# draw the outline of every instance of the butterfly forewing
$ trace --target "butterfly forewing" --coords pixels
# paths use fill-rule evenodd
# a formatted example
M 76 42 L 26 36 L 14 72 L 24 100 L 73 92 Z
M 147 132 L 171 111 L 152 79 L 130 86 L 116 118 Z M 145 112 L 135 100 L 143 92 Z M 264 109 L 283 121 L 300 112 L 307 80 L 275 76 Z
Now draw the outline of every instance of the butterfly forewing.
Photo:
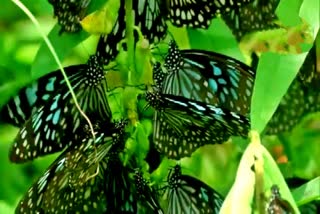
M 12 162 L 22 162 L 33 159 L 37 157 L 56 152 L 61 150 L 71 143 L 77 130 L 79 127 L 82 116 L 76 106 L 64 79 L 60 79 L 56 89 L 47 96 L 50 96 L 44 105 L 38 108 L 26 122 L 19 132 L 11 149 L 10 158 Z M 73 66 L 72 69 L 66 68 L 67 74 L 78 101 L 81 109 L 86 113 L 97 113 L 101 119 L 106 121 L 110 120 L 111 114 L 109 105 L 107 99 L 106 91 L 107 87 L 102 68 L 87 66 L 92 64 L 91 60 L 98 60 L 94 57 L 89 59 L 88 65 Z
M 219 0 L 214 1 L 206 0 L 166 0 L 166 6 L 168 19 L 175 25 L 179 27 L 183 26 L 187 27 L 202 28 L 208 28 L 213 18 L 220 14 L 228 12 L 235 9 L 239 7 L 243 4 L 250 2 L 252 0 L 245 0 L 237 1 L 229 0 L 225 1 Z
M 171 42 L 169 47 L 169 51 L 166 57 L 164 66 L 167 70 L 167 74 L 162 85 L 162 92 L 166 94 L 171 94 L 215 105 L 226 108 L 243 115 L 248 115 L 251 102 L 251 97 L 253 89 L 255 73 L 250 67 L 233 58 L 227 56 L 212 52 L 196 50 L 179 50 L 175 43 Z M 159 70 L 154 73 L 161 73 Z
M 223 14 L 222 17 L 226 23 L 231 29 L 233 33 L 236 37 L 239 42 L 243 36 L 249 33 L 264 30 L 272 29 L 277 27 L 275 21 L 277 18 L 275 11 L 280 0 L 267 0 L 269 1 L 261 0 L 254 0 L 252 3 L 244 5 L 240 7 L 236 8 L 228 13 Z
M 204 183 L 197 179 L 187 175 L 182 175 L 180 165 L 176 165 L 169 173 L 167 182 L 168 184 L 165 188 L 165 192 L 164 197 L 168 203 L 167 214 L 176 213 L 205 213 L 218 214 L 221 207 L 224 199 L 220 194 L 210 187 Z
M 129 177 L 129 169 L 123 165 L 119 158 L 118 153 L 114 153 L 111 157 L 109 162 L 107 168 L 105 175 L 105 189 L 106 195 L 105 195 L 107 202 L 107 209 L 106 213 L 137 213 L 137 200 L 134 195 L 132 191 L 133 191 L 133 187 Z

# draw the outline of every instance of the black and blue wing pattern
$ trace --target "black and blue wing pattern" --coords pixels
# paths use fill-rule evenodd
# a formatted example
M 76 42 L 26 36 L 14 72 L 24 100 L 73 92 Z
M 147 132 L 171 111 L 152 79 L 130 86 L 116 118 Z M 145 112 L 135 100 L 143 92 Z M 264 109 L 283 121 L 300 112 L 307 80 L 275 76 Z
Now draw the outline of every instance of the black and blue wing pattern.
M 43 77 L 39 80 L 39 84 L 36 83 L 29 87 L 22 89 L 19 95 L 10 102 L 7 109 L 21 109 L 14 100 L 18 100 L 22 97 L 29 97 L 28 92 L 36 89 L 35 85 L 39 87 L 36 93 L 37 98 L 33 98 L 34 91 L 31 94 L 31 100 L 36 99 L 36 102 L 31 102 L 30 108 L 26 108 L 25 112 L 20 112 L 19 117 L 27 120 L 20 130 L 16 138 L 10 153 L 10 160 L 14 162 L 24 162 L 48 154 L 63 150 L 66 146 L 70 144 L 76 132 L 80 125 L 80 120 L 82 116 L 74 103 L 70 92 L 60 71 L 56 71 Z M 111 113 L 106 94 L 107 89 L 107 85 L 102 67 L 95 56 L 91 56 L 87 64 L 68 67 L 65 69 L 80 106 L 83 111 L 88 114 L 97 114 L 103 120 L 110 120 Z M 23 121 L 19 118 L 18 123 Z M 12 113 L 11 116 L 16 117 Z M 20 116 L 25 114 L 25 117 Z M 28 116 L 32 113 L 31 117 Z M 39 90 L 44 88 L 45 90 Z
M 117 213 L 117 207 L 123 207 L 128 210 L 128 202 L 124 200 L 116 201 L 115 195 L 131 194 L 126 188 L 129 183 L 119 183 L 122 185 L 110 186 L 110 175 L 115 181 L 119 181 L 121 177 L 113 167 L 116 163 L 117 168 L 122 165 L 118 156 L 124 144 L 123 131 L 124 123 L 121 121 L 116 124 L 109 124 L 104 127 L 99 127 L 105 132 L 97 131 L 95 140 L 89 135 L 76 145 L 68 147 L 47 170 L 42 177 L 38 179 L 19 203 L 15 213 L 84 213 L 88 212 L 103 213 Z M 118 203 L 114 210 L 111 205 L 113 202 Z
M 181 97 L 167 94 L 163 94 L 158 91 L 148 92 L 147 91 L 146 98 L 150 106 L 151 106 L 155 109 L 154 118 L 154 127 L 153 140 L 159 152 L 165 154 L 168 158 L 175 159 L 180 159 L 191 155 L 195 150 L 204 145 L 209 144 L 223 143 L 232 135 L 246 137 L 249 129 L 250 123 L 247 117 L 235 113 L 227 109 L 211 105 Z
M 58 18 L 58 22 L 61 27 L 60 33 L 66 32 L 70 32 L 72 33 L 80 31 L 82 29 L 80 23 L 80 22 L 84 17 L 86 14 L 87 9 L 91 1 L 92 0 L 81 0 L 77 1 L 71 0 L 48 0 L 49 3 L 53 6 L 54 12 L 54 16 Z
M 164 187 L 165 190 L 164 197 L 168 204 L 167 211 L 166 213 L 170 214 L 177 213 L 205 213 L 218 214 L 222 205 L 224 198 L 216 191 L 206 184 L 199 180 L 193 177 L 186 175 L 182 174 L 180 165 L 176 165 L 175 167 L 170 170 L 167 180 L 167 186 Z
M 222 14 L 222 18 L 232 31 L 238 41 L 240 41 L 242 37 L 249 33 L 271 29 L 279 26 L 274 22 L 278 19 L 277 18 L 275 11 L 279 3 L 279 0 L 254 0 L 253 2 L 236 8 L 228 13 Z
M 255 74 L 254 70 L 240 61 L 227 56 L 212 52 L 196 50 L 179 50 L 179 49 L 173 40 L 169 45 L 169 50 L 162 69 L 157 64 L 154 68 L 154 78 L 156 83 L 160 88 L 164 94 L 170 94 L 178 96 L 182 96 L 190 99 L 203 102 L 225 108 L 243 115 L 248 115 L 251 102 L 251 98 L 254 84 Z
M 167 26 L 165 20 L 160 11 L 160 0 L 133 0 L 133 10 L 134 14 L 135 26 L 139 27 L 142 33 L 149 42 L 150 43 L 156 43 L 162 40 L 166 36 L 167 30 Z M 125 37 L 126 28 L 125 17 L 125 1 L 121 0 L 117 19 L 115 23 L 111 32 L 107 35 L 102 35 L 99 40 L 97 48 L 97 53 L 101 58 L 104 64 L 107 64 L 111 61 L 118 55 L 119 49 L 118 45 Z M 134 39 L 138 39 L 137 37 Z

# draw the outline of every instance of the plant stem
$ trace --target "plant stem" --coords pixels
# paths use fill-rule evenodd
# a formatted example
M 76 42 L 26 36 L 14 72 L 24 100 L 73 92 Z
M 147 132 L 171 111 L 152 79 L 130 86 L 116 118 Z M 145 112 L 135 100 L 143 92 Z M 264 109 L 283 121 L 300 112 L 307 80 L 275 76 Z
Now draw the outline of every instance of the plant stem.
M 127 53 L 128 61 L 128 84 L 130 85 L 132 84 L 132 80 L 131 76 L 134 75 L 135 75 L 134 56 L 134 16 L 132 6 L 132 0 L 125 0 L 126 16 L 125 21 L 126 19 L 126 35 L 127 47 L 128 55 Z

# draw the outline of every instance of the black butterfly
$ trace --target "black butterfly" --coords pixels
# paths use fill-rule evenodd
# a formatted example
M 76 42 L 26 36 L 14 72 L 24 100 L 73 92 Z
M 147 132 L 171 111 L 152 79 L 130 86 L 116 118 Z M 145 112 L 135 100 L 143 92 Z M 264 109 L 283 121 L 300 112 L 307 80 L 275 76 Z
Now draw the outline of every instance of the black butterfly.
M 226 109 L 181 97 L 167 94 L 162 94 L 158 91 L 153 92 L 147 92 L 146 97 L 149 104 L 155 109 L 154 118 L 154 127 L 153 140 L 158 150 L 169 158 L 175 159 L 179 159 L 183 157 L 190 156 L 195 150 L 204 145 L 208 144 L 223 143 L 232 135 L 237 135 L 246 137 L 249 129 L 250 123 L 248 119 L 243 116 Z
M 145 37 L 150 43 L 156 43 L 163 39 L 167 32 L 167 26 L 163 17 L 160 12 L 160 0 L 133 0 L 132 3 L 134 15 L 134 25 L 139 27 L 142 33 Z M 126 27 L 125 18 L 125 0 L 120 0 L 120 7 L 118 13 L 118 17 L 114 25 L 112 31 L 108 35 L 104 35 L 100 37 L 97 48 L 97 54 L 101 57 L 104 64 L 108 64 L 108 62 L 114 59 L 117 55 L 119 51 L 117 46 L 121 40 L 125 38 Z M 136 35 L 136 40 L 138 39 Z
M 176 26 L 181 27 L 183 26 L 188 27 L 207 28 L 210 24 L 212 19 L 218 15 L 234 10 L 244 4 L 251 2 L 253 0 L 243 0 L 237 1 L 229 0 L 225 1 L 221 0 L 212 1 L 208 0 L 169 0 L 165 2 L 164 9 L 169 20 Z
M 103 213 L 107 210 L 107 204 L 111 203 L 106 196 L 110 193 L 111 195 L 114 188 L 106 187 L 106 175 L 108 168 L 115 159 L 114 157 L 123 146 L 124 142 L 123 135 L 123 130 L 125 123 L 122 121 L 116 124 L 109 124 L 105 127 L 104 132 L 98 132 L 94 141 L 91 135 L 89 135 L 76 145 L 67 148 L 48 169 L 40 179 L 36 182 L 32 186 L 18 205 L 16 209 L 16 213 L 80 213 L 88 212 Z
M 156 84 L 161 89 L 164 94 L 169 94 L 186 97 L 186 98 L 203 102 L 225 108 L 243 115 L 247 115 L 249 111 L 254 83 L 255 73 L 250 67 L 239 61 L 230 57 L 216 53 L 200 50 L 179 50 L 175 42 L 171 41 L 169 45 L 169 50 L 164 63 L 164 68 L 160 68 L 159 63 L 154 66 L 154 77 Z
M 142 172 L 138 170 L 136 170 L 134 176 L 135 184 L 138 197 L 141 203 L 150 210 L 148 213 L 150 212 L 154 213 L 163 214 L 163 211 L 159 203 L 158 194 L 150 185 L 149 187 L 149 181 L 144 178 Z
M 3 114 L 7 115 L 6 118 L 14 124 L 20 126 L 24 124 L 20 130 L 16 138 L 10 153 L 10 160 L 14 162 L 24 162 L 48 154 L 63 150 L 74 139 L 74 135 L 79 127 L 82 116 L 75 105 L 70 92 L 60 71 L 56 71 L 41 78 L 33 84 L 22 89 L 17 97 L 13 98 L 2 110 Z M 85 113 L 98 115 L 100 119 L 106 121 L 111 119 L 111 113 L 106 94 L 107 88 L 107 84 L 104 76 L 104 72 L 103 68 L 98 61 L 97 57 L 91 56 L 86 64 L 67 67 L 65 70 L 81 108 Z
M 278 27 L 275 23 L 275 20 L 277 20 L 277 15 L 276 17 L 275 11 L 278 5 L 279 0 L 254 0 L 254 2 L 240 7 L 236 7 L 234 10 L 230 10 L 230 12 L 222 15 L 223 19 L 232 31 L 238 41 L 240 41 L 243 36 L 249 33 L 264 30 L 270 29 Z
M 168 203 L 167 214 L 176 213 L 207 213 L 218 214 L 222 205 L 224 198 L 217 192 L 209 186 L 201 181 L 193 177 L 186 175 L 182 174 L 180 165 L 176 165 L 173 169 L 170 170 L 167 180 L 167 186 L 164 187 L 165 190 L 164 199 Z
M 289 202 L 281 198 L 281 197 L 278 185 L 273 185 L 271 188 L 271 195 L 270 200 L 268 204 L 267 211 L 268 214 L 293 214 L 294 212 L 293 208 L 292 207 Z
M 78 1 L 70 0 L 48 0 L 51 5 L 53 6 L 54 12 L 54 16 L 58 18 L 58 22 L 61 27 L 60 34 L 64 32 L 72 32 L 72 33 L 80 31 L 81 29 L 80 21 L 83 19 L 86 14 L 87 9 L 91 1 L 92 0 L 82 0 Z

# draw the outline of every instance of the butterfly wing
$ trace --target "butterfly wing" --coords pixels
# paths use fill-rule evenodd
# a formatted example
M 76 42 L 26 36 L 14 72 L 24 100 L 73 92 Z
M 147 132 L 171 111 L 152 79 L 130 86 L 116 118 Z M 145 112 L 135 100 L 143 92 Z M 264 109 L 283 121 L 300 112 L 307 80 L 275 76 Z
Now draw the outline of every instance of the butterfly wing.
M 242 4 L 250 2 L 252 0 L 243 0 L 235 2 L 233 1 L 225 1 L 219 0 L 215 1 L 201 0 L 194 1 L 182 0 L 179 1 L 175 0 L 167 0 L 166 2 L 167 16 L 170 21 L 176 26 L 180 27 L 184 26 L 185 27 L 204 28 L 208 28 L 211 22 L 211 19 L 215 17 L 220 14 L 233 10 L 241 6 Z
M 190 156 L 195 150 L 204 145 L 209 144 L 221 143 L 225 141 L 232 135 L 247 136 L 249 126 L 249 122 L 247 118 L 230 111 L 210 105 L 194 101 L 181 97 L 164 94 L 151 94 L 147 94 L 150 105 L 154 107 L 156 111 L 154 117 L 154 142 L 157 148 L 160 152 L 165 154 L 168 158 L 179 159 L 183 157 Z M 158 103 L 153 103 L 149 100 L 157 100 Z
M 57 78 L 60 80 L 57 84 L 57 89 L 52 91 L 45 105 L 38 108 L 26 122 L 19 132 L 16 138 L 10 153 L 10 160 L 14 162 L 23 162 L 34 159 L 34 158 L 59 151 L 69 145 L 75 137 L 74 136 L 80 125 L 80 120 L 82 116 L 75 105 L 70 92 L 66 85 L 65 80 L 61 78 Z M 103 71 L 98 69 L 93 71 L 91 66 L 83 65 L 76 67 L 72 67 L 72 69 L 66 69 L 69 79 L 81 108 L 86 113 L 97 113 L 103 121 L 110 120 L 111 114 L 110 108 L 107 99 L 106 92 L 107 86 Z M 61 74 L 57 72 L 56 77 L 59 77 Z M 78 68 L 78 71 L 73 69 Z
M 81 30 L 81 27 L 80 22 L 85 15 L 88 7 L 91 1 L 92 0 L 82 0 L 78 1 L 68 0 L 49 0 L 49 3 L 53 6 L 54 12 L 54 16 L 58 18 L 58 22 L 61 27 L 60 34 L 64 32 L 70 32 L 72 33 L 77 32 Z
M 238 41 L 240 41 L 243 36 L 249 33 L 264 30 L 272 29 L 278 27 L 274 22 L 277 18 L 275 11 L 280 0 L 271 0 L 267 1 L 261 0 L 256 0 L 249 4 L 236 8 L 228 13 L 223 14 L 222 17 L 223 19 L 232 31 Z
M 237 60 L 227 56 L 212 52 L 196 50 L 179 50 L 175 43 L 171 43 L 169 47 L 169 51 L 166 57 L 164 66 L 167 70 L 167 74 L 163 82 L 162 88 L 162 92 L 166 94 L 171 94 L 188 98 L 194 100 L 204 102 L 210 104 L 217 105 L 243 115 L 247 115 L 249 111 L 254 83 L 255 73 L 250 67 Z M 155 73 L 160 73 L 159 71 Z
M 222 205 L 224 199 L 220 194 L 210 187 L 204 183 L 197 179 L 190 176 L 185 175 L 181 174 L 181 169 L 179 165 L 176 165 L 170 172 L 168 176 L 168 185 L 166 188 L 165 196 L 168 202 L 168 207 L 167 214 L 176 213 L 214 213 L 218 214 Z
M 98 171 L 98 174 L 94 174 L 97 170 L 97 165 L 93 164 L 94 160 L 91 158 L 74 158 L 83 155 L 82 147 L 70 147 L 62 154 L 58 158 L 49 168 L 40 179 L 37 180 L 17 206 L 16 213 L 33 213 L 37 212 L 53 213 L 80 212 L 95 211 L 95 213 L 103 213 L 106 204 L 104 195 L 103 170 Z M 85 151 L 88 154 L 105 155 L 105 151 L 98 146 L 96 150 Z M 98 144 L 103 143 L 101 148 L 105 148 L 105 145 L 110 145 L 110 140 L 104 141 L 107 139 L 98 137 L 96 143 Z M 90 177 L 85 177 L 83 176 L 77 177 L 77 175 L 87 174 L 93 172 Z M 103 167 L 105 159 L 98 160 Z M 90 143 L 90 141 L 85 141 L 82 143 Z M 89 161 L 92 163 L 88 165 Z M 75 169 L 74 166 L 78 166 Z M 78 160 L 78 162 L 73 161 Z
M 160 4 L 159 0 L 133 0 L 133 9 L 135 17 L 135 26 L 139 27 L 142 33 L 150 43 L 156 43 L 165 37 L 167 30 L 167 26 L 160 12 Z M 120 7 L 118 13 L 119 14 L 114 26 L 110 34 L 101 36 L 98 43 L 97 50 L 98 55 L 101 57 L 104 64 L 107 64 L 115 58 L 119 52 L 117 46 L 125 37 L 126 24 L 125 23 L 125 0 L 120 0 Z M 138 38 L 136 35 L 135 37 L 136 41 Z
M 136 170 L 135 173 L 134 178 L 137 194 L 140 201 L 144 206 L 150 210 L 149 212 L 161 214 L 163 214 L 163 209 L 162 211 L 160 204 L 159 206 L 159 201 L 157 197 L 158 195 L 156 191 L 150 186 L 149 185 L 149 181 L 144 178 L 142 172 L 138 170 Z

